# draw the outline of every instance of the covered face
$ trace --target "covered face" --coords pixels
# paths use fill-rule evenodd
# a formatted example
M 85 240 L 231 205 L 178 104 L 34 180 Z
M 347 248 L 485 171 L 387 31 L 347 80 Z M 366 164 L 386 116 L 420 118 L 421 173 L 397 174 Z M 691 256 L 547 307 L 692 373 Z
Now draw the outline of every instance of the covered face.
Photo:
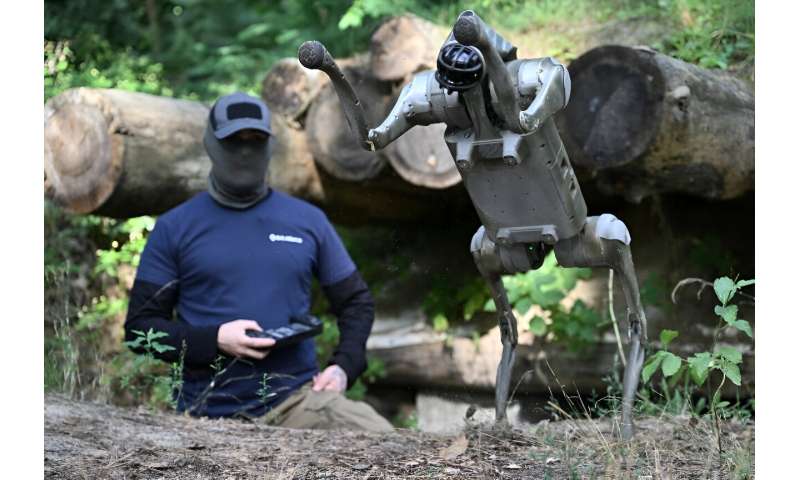
M 266 180 L 266 176 L 270 155 L 271 134 L 269 109 L 261 100 L 242 93 L 235 93 L 219 99 L 212 107 L 203 142 L 212 163 L 208 187 L 210 195 L 219 203 L 227 207 L 241 209 L 250 207 L 266 196 L 269 190 Z

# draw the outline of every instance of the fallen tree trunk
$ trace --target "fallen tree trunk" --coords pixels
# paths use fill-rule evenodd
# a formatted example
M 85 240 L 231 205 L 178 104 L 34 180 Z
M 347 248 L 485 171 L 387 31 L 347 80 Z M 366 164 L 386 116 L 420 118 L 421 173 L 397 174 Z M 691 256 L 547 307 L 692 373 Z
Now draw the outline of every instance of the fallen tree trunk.
M 312 101 L 326 82 L 327 77 L 317 70 L 307 69 L 301 65 L 297 58 L 284 58 L 275 63 L 270 69 L 262 81 L 261 97 L 273 112 L 281 115 L 291 121 L 297 121 L 305 114 Z
M 163 212 L 204 188 L 210 164 L 200 141 L 209 109 L 200 103 L 116 90 L 78 88 L 63 93 L 47 102 L 45 109 L 45 194 L 58 204 L 75 213 L 94 213 L 115 217 L 125 217 Z
M 371 39 L 370 48 L 370 68 L 375 78 L 385 81 L 405 81 L 416 72 L 435 68 L 439 49 L 449 33 L 449 29 L 432 23 L 412 15 L 405 15 L 391 18 L 386 21 L 376 30 Z
M 465 189 L 458 185 L 452 187 L 438 189 L 419 187 L 405 181 L 389 165 L 384 164 L 379 172 L 372 178 L 357 182 L 344 180 L 334 177 L 323 169 L 318 170 L 325 195 L 325 210 L 333 222 L 349 226 L 381 224 L 395 226 L 402 224 L 416 226 L 424 225 L 438 227 L 450 225 L 479 225 L 479 221 Z
M 313 102 L 307 114 L 305 125 L 314 158 L 327 173 L 339 179 L 350 181 L 363 181 L 377 176 L 387 160 L 383 153 L 366 151 L 359 145 L 356 133 L 349 126 L 338 97 L 329 82 L 321 90 Z M 364 108 L 367 120 L 373 122 L 382 120 L 391 107 L 391 85 L 376 80 L 360 61 L 342 67 L 343 72 L 354 88 Z
M 443 124 L 434 124 L 427 126 L 415 126 L 387 147 L 384 153 L 392 167 L 403 179 L 414 185 L 435 189 L 448 188 L 461 182 L 461 178 L 451 154 L 444 140 L 444 132 L 447 127 Z
M 478 340 L 465 337 L 446 339 L 444 334 L 436 333 L 423 325 L 413 330 L 403 329 L 395 333 L 372 334 L 368 343 L 368 352 L 371 357 L 380 359 L 386 368 L 386 375 L 377 381 L 379 385 L 410 387 L 421 389 L 448 389 L 493 392 L 495 387 L 496 370 L 501 357 L 502 347 L 498 328 L 494 328 Z M 606 378 L 621 364 L 615 360 L 618 346 L 612 341 L 599 342 L 580 352 L 572 351 L 561 345 L 533 338 L 529 331 L 520 334 L 512 377 L 517 392 L 521 394 L 547 395 L 551 392 L 559 394 L 562 386 L 569 392 L 577 391 L 589 395 L 592 391 L 604 392 L 608 385 Z M 755 384 L 754 355 L 750 346 L 744 344 L 735 346 L 745 352 L 741 371 L 743 388 L 753 393 Z M 671 348 L 684 357 L 705 349 L 706 343 L 683 341 Z M 732 398 L 737 394 L 735 385 L 728 382 L 721 395 Z
M 118 90 L 78 88 L 66 92 L 50 100 L 45 108 L 45 194 L 70 212 L 91 213 L 120 218 L 162 213 L 205 189 L 211 163 L 201 143 L 209 108 L 201 103 Z M 270 166 L 271 184 L 277 188 L 314 201 L 322 200 L 321 186 L 304 134 L 290 127 L 285 120 L 275 115 L 272 125 L 278 142 Z
M 754 99 L 752 89 L 743 82 L 725 73 L 707 70 L 645 48 L 603 46 L 589 51 L 570 64 L 569 69 L 572 80 L 572 94 L 568 106 L 559 118 L 560 129 L 570 157 L 575 165 L 589 170 L 595 177 L 601 191 L 611 194 L 622 194 L 635 203 L 654 193 L 674 192 L 714 199 L 734 198 L 754 188 Z
M 159 214 L 177 205 L 206 188 L 210 162 L 202 145 L 202 136 L 209 108 L 199 103 L 115 90 L 79 89 L 68 91 L 47 103 L 45 118 L 45 190 L 48 197 L 71 212 L 96 214 L 119 218 Z M 295 127 L 280 115 L 273 115 L 272 125 L 277 144 L 272 157 L 268 174 L 271 186 L 322 205 L 335 221 L 352 225 L 371 223 L 448 223 L 474 219 L 474 212 L 463 188 L 446 188 L 446 182 L 435 189 L 420 187 L 404 181 L 382 158 L 372 178 L 359 181 L 343 180 L 327 173 L 319 175 L 306 132 Z M 342 142 L 352 137 L 341 135 Z M 431 148 L 439 144 L 430 142 Z

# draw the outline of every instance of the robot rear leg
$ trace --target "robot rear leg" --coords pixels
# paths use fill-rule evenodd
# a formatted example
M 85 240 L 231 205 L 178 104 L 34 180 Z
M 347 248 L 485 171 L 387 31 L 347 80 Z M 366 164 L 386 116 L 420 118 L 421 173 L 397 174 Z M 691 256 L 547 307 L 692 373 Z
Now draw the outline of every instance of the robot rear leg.
M 554 248 L 559 265 L 566 267 L 611 267 L 620 278 L 628 309 L 629 337 L 629 352 L 623 380 L 623 397 L 621 434 L 624 440 L 629 440 L 633 435 L 632 407 L 644 359 L 644 351 L 642 343 L 646 341 L 646 319 L 640 300 L 639 290 L 630 249 L 630 235 L 624 223 L 612 215 L 604 214 L 600 216 L 587 218 L 584 227 L 578 235 L 557 242 Z

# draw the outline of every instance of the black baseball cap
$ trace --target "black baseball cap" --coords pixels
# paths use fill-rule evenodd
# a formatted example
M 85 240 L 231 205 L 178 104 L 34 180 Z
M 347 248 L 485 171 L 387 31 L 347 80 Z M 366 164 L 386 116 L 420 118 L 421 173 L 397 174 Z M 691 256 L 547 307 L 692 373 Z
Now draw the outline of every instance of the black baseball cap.
M 263 101 L 241 92 L 238 92 L 221 97 L 216 101 L 209 114 L 209 121 L 215 137 L 220 140 L 242 130 L 249 129 L 261 131 L 268 135 L 272 134 L 270 127 L 270 119 L 271 115 L 269 109 Z

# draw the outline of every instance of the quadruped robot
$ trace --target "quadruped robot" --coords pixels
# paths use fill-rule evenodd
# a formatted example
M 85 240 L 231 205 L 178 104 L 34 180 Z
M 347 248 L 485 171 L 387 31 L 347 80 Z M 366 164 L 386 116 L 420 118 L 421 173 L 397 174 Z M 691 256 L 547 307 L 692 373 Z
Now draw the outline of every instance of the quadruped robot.
M 489 285 L 497 308 L 503 353 L 497 370 L 495 404 L 497 423 L 506 423 L 506 409 L 518 335 L 516 321 L 500 276 L 540 268 L 546 254 L 553 250 L 561 267 L 608 267 L 620 277 L 627 306 L 629 352 L 624 375 L 621 433 L 625 440 L 633 436 L 632 407 L 644 358 L 643 344 L 646 340 L 646 323 L 630 249 L 630 235 L 624 223 L 611 214 L 587 217 L 587 207 L 552 116 L 568 104 L 571 88 L 569 72 L 553 58 L 517 59 L 517 49 L 486 24 L 471 10 L 461 12 L 450 34 L 438 53 L 437 69 L 417 73 L 403 89 L 388 117 L 377 127 L 369 130 L 362 105 L 353 89 L 323 45 L 315 40 L 302 43 L 297 56 L 304 67 L 321 70 L 330 77 L 348 122 L 364 149 L 372 151 L 383 148 L 414 126 L 444 122 L 448 126 L 443 136 L 482 224 L 472 238 L 470 248 L 478 270 Z

